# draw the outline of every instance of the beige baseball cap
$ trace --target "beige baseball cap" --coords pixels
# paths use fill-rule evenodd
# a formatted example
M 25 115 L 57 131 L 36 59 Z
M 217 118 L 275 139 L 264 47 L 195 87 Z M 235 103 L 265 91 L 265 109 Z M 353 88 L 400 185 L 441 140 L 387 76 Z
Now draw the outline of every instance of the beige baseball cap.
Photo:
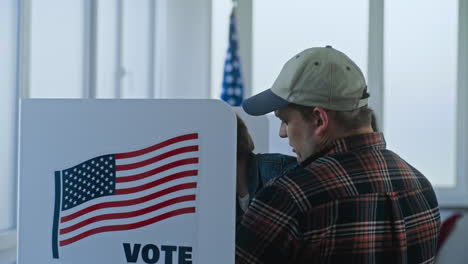
M 358 66 L 347 55 L 329 46 L 324 47 L 316 47 L 307 49 L 294 56 L 284 65 L 280 73 L 271 88 L 260 93 L 245 100 L 242 105 L 243 109 L 250 115 L 262 115 L 278 109 L 291 103 L 306 106 L 322 107 L 326 109 L 340 111 L 348 111 L 357 109 L 368 104 L 368 96 L 367 87 L 364 76 Z

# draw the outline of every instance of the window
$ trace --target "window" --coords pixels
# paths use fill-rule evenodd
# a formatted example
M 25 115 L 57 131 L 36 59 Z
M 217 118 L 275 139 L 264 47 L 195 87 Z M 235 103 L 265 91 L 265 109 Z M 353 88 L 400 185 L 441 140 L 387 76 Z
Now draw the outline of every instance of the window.
M 147 0 L 142 1 L 124 0 L 104 0 L 96 2 L 96 70 L 96 94 L 98 98 L 209 98 L 210 58 L 210 0 L 193 1 Z
M 123 0 L 119 1 L 96 1 L 97 20 L 96 27 L 97 32 L 96 37 L 96 54 L 97 58 L 96 65 L 96 89 L 97 97 L 102 98 L 154 98 L 154 73 L 155 47 L 154 43 L 155 39 L 155 2 L 150 0 L 140 1 Z
M 121 57 L 119 45 L 120 45 L 120 30 L 121 26 L 120 15 L 121 5 L 117 5 L 118 1 L 110 0 L 102 0 L 96 1 L 97 9 L 97 17 L 99 17 L 99 22 L 96 26 L 96 53 L 96 86 L 100 88 L 96 90 L 96 98 L 116 98 L 120 97 L 120 82 L 121 74 L 120 69 L 121 65 L 120 63 Z
M 211 1 L 205 0 L 188 4 L 184 1 L 162 1 L 104 0 L 100 1 L 80 0 L 63 1 L 59 0 L 28 0 L 22 1 L 6 0 L 0 2 L 0 70 L 2 74 L 0 81 L 0 121 L 1 126 L 0 141 L 3 150 L 0 154 L 0 233 L 4 230 L 14 229 L 16 225 L 16 207 L 17 121 L 18 98 L 84 98 L 88 97 L 107 98 L 149 98 L 160 97 L 183 98 L 206 98 L 209 91 L 209 7 Z M 156 76 L 156 60 L 161 74 Z M 165 79 L 156 83 L 155 78 Z
M 78 0 L 69 1 L 51 0 L 44 1 L 31 1 L 30 34 L 30 69 L 28 95 L 33 98 L 78 98 L 85 97 L 116 98 L 153 98 L 154 46 L 154 1 L 101 1 L 90 4 L 86 1 Z
M 295 54 L 309 47 L 330 45 L 348 54 L 360 67 L 365 75 L 367 71 L 368 33 L 368 0 L 348 1 L 337 1 L 303 0 L 299 1 L 253 1 L 253 30 L 252 52 L 253 58 L 252 79 L 253 95 L 270 87 L 279 73 L 283 64 Z
M 384 58 L 385 62 L 384 125 L 389 147 L 400 154 L 428 177 L 434 185 L 441 207 L 466 207 L 468 203 L 468 166 L 466 160 L 468 149 L 466 134 L 468 130 L 468 104 L 466 88 L 467 82 L 466 72 L 468 65 L 468 40 L 466 15 L 468 8 L 466 1 L 417 1 L 409 3 L 401 1 L 385 2 L 385 41 Z
M 16 219 L 15 215 L 16 209 L 16 181 L 14 175 L 16 175 L 16 158 L 17 148 L 15 143 L 17 138 L 16 133 L 17 120 L 16 119 L 17 100 L 18 96 L 16 88 L 17 84 L 17 69 L 18 65 L 17 60 L 18 33 L 17 29 L 18 25 L 18 6 L 15 0 L 9 0 L 5 1 L 0 1 L 0 44 L 0 59 L 0 73 L 1 71 L 0 86 L 1 93 L 0 100 L 0 135 L 0 145 L 3 148 L 0 154 L 0 232 L 16 227 Z M 0 245 L 1 252 L 3 245 Z
M 456 183 L 456 113 L 457 103 L 456 99 L 457 87 L 458 4 L 456 0 L 446 1 L 406 1 L 399 0 L 385 2 L 385 45 L 384 60 L 385 64 L 384 107 L 384 126 L 388 147 L 395 151 L 424 174 L 435 187 L 454 187 Z
M 84 46 L 85 42 L 84 33 L 84 5 L 82 0 L 63 1 L 57 0 L 32 0 L 30 7 L 30 55 L 29 96 L 32 98 L 79 98 L 83 96 L 84 77 Z
M 0 5 L 0 76 L 0 123 L 1 127 L 0 144 L 3 150 L 0 155 L 0 263 L 14 263 L 16 252 L 16 201 L 18 98 L 149 98 L 160 97 L 183 98 L 206 98 L 208 94 L 210 37 L 209 22 L 211 0 L 201 0 L 189 4 L 185 1 L 153 0 L 136 1 L 130 0 L 72 0 L 68 1 L 54 0 L 1 0 Z
M 348 3 L 340 1 L 303 1 L 290 2 L 272 1 L 253 1 L 250 10 L 252 23 L 246 26 L 251 28 L 252 33 L 247 48 L 252 49 L 252 90 L 245 91 L 247 95 L 258 93 L 266 89 L 273 83 L 283 64 L 295 53 L 308 47 L 330 45 L 347 53 L 362 69 L 367 78 L 371 95 L 370 103 L 377 115 L 380 128 L 384 131 L 389 149 L 393 150 L 426 175 L 433 184 L 442 207 L 468 206 L 468 139 L 466 135 L 468 131 L 468 88 L 468 74 L 468 32 L 468 5 L 467 1 L 452 0 L 443 2 L 432 0 L 428 2 L 420 0 L 409 3 L 401 0 L 393 1 L 355 1 Z M 227 28 L 230 5 L 217 3 L 213 5 L 213 90 L 212 97 L 219 96 L 220 79 L 224 57 L 227 37 Z M 238 23 L 239 34 L 250 31 Z M 238 14 L 238 19 L 243 21 L 248 12 Z M 219 23 L 224 18 L 225 23 Z

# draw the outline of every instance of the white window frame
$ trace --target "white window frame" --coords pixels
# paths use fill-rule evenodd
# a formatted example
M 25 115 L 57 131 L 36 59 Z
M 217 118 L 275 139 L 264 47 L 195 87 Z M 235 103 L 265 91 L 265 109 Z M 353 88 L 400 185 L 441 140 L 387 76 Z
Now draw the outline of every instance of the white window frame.
M 463 0 L 459 0 L 458 7 L 458 55 L 457 78 L 457 89 L 456 128 L 456 186 L 453 188 L 435 188 L 436 193 L 441 207 L 446 208 L 453 208 L 468 207 L 468 140 L 467 136 L 468 132 L 468 77 L 467 73 L 468 71 L 468 27 L 468 2 Z
M 11 95 L 12 112 L 12 116 L 17 117 L 18 115 L 19 97 L 22 95 L 19 88 L 24 84 L 24 79 L 21 78 L 28 69 L 27 67 L 23 68 L 22 66 L 23 58 L 29 55 L 21 53 L 24 38 L 28 35 L 27 30 L 28 20 L 22 16 L 23 14 L 29 12 L 28 3 L 24 3 L 24 1 L 18 1 L 16 4 L 16 8 L 15 13 L 16 17 L 14 25 L 14 31 L 16 31 L 16 39 L 11 40 L 15 42 L 16 48 L 13 52 L 17 53 L 16 54 L 15 72 L 16 84 L 14 87 L 6 87 L 6 89 L 13 89 L 15 90 L 4 93 Z M 16 258 L 17 239 L 16 230 L 16 224 L 0 231 L 0 262 L 13 262 Z M 11 142 L 14 142 L 9 150 L 13 158 L 12 158 L 11 170 L 5 173 L 0 177 L 12 177 L 14 186 L 9 186 L 15 190 L 16 190 L 17 182 L 16 172 L 18 171 L 17 165 L 18 147 L 18 118 L 14 118 L 13 124 L 3 124 L 6 125 L 11 125 L 11 131 L 7 134 L 12 134 Z M 13 223 L 17 223 L 16 206 L 12 206 L 12 210 L 8 212 L 2 212 L 5 214 L 12 214 L 6 217 L 11 217 Z M 12 201 L 16 204 L 16 198 Z
M 434 187 L 441 208 L 464 208 L 468 207 L 468 140 L 466 136 L 468 133 L 468 88 L 468 76 L 466 73 L 468 70 L 468 31 L 468 2 L 463 0 L 459 0 L 458 8 L 458 52 L 457 83 L 456 136 L 456 186 L 453 188 Z M 383 110 L 384 98 L 384 77 L 383 73 L 384 57 L 384 0 L 369 0 L 369 28 L 368 85 L 371 87 L 372 95 L 370 99 L 370 105 L 373 109 L 381 129 L 385 132 L 385 128 L 380 124 L 384 124 L 384 114 Z

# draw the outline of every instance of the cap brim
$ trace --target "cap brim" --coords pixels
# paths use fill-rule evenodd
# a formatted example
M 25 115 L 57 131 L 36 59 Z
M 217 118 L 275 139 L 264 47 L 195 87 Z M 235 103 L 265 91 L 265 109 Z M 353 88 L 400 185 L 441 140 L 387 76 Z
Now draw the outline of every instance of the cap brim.
M 270 88 L 260 93 L 245 100 L 242 104 L 244 111 L 249 114 L 255 116 L 263 115 L 276 110 L 280 108 L 289 104 L 290 102 L 287 101 L 273 93 Z

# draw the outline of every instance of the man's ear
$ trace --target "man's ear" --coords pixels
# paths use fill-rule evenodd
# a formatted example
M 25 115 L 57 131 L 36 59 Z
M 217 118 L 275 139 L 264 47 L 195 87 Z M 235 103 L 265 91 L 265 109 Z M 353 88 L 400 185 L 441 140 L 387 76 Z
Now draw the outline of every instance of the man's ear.
M 319 107 L 315 107 L 313 110 L 314 121 L 316 126 L 315 133 L 316 136 L 323 136 L 328 129 L 329 125 L 329 113 L 324 109 Z

